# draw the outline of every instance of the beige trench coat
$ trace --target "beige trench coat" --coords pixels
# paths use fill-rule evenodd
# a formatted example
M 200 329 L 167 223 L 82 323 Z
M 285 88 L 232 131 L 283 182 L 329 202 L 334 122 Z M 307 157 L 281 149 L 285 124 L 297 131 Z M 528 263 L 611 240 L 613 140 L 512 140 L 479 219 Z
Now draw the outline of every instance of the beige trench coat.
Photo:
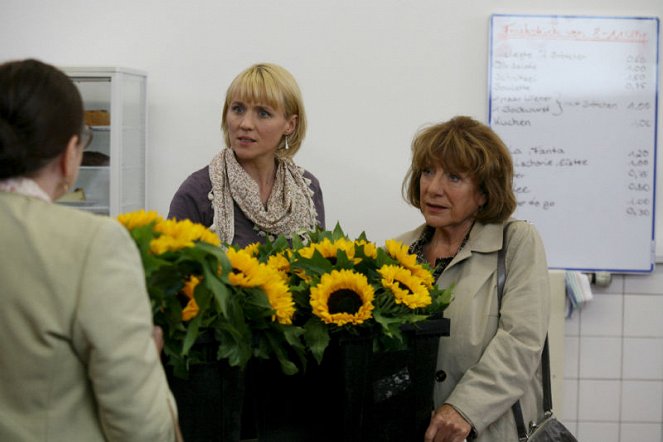
M 503 242 L 503 224 L 482 224 L 477 222 L 472 229 L 468 241 L 438 279 L 437 284 L 441 287 L 454 286 L 454 298 L 444 315 L 450 319 L 450 336 L 441 338 L 438 356 L 438 369 L 446 372 L 446 379 L 435 386 L 435 406 L 450 403 L 473 425 L 480 442 L 505 442 L 518 440 L 511 405 L 520 398 L 526 424 L 542 414 L 542 395 L 540 357 L 549 324 L 550 292 L 546 259 L 542 242 L 534 226 L 525 222 L 514 222 L 508 231 L 506 262 L 507 275 L 501 314 L 499 318 L 496 285 L 497 253 Z M 418 237 L 425 226 L 402 235 L 397 239 L 411 245 Z

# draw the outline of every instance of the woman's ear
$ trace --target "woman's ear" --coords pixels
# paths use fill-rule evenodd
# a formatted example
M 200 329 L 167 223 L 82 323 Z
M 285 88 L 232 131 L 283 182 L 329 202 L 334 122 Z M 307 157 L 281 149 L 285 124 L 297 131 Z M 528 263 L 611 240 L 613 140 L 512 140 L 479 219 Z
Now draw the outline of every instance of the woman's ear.
M 72 186 L 77 178 L 82 159 L 82 146 L 79 145 L 79 136 L 75 135 L 70 138 L 70 139 L 65 150 L 60 159 L 60 170 L 67 186 Z
M 292 133 L 296 130 L 298 119 L 298 115 L 295 114 L 290 116 L 287 120 L 285 136 L 286 135 L 288 136 L 294 134 Z

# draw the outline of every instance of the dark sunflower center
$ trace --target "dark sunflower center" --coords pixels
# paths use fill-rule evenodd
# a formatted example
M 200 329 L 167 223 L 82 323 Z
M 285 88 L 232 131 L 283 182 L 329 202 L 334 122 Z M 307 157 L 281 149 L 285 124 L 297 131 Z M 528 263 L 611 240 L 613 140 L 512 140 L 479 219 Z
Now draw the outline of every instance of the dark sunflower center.
M 397 286 L 399 288 L 405 291 L 409 292 L 412 290 L 407 285 L 402 282 L 398 280 L 394 280 L 394 282 Z
M 363 303 L 359 295 L 354 291 L 347 289 L 342 289 L 332 293 L 329 297 L 328 302 L 328 309 L 331 314 L 340 313 L 345 313 L 354 314 L 358 312 Z

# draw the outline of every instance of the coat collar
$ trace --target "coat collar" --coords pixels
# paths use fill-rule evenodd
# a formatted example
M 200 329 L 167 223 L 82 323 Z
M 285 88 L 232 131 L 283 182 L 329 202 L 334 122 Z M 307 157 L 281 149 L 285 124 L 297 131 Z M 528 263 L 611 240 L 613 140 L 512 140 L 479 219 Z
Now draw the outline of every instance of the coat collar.
M 467 242 L 463 248 L 458 253 L 450 265 L 450 267 L 470 257 L 474 253 L 492 253 L 496 252 L 502 248 L 504 226 L 511 221 L 511 219 L 503 223 L 498 223 L 484 224 L 479 222 L 475 222 Z M 426 225 L 423 224 L 415 229 L 400 236 L 396 239 L 408 244 L 411 244 L 419 238 Z

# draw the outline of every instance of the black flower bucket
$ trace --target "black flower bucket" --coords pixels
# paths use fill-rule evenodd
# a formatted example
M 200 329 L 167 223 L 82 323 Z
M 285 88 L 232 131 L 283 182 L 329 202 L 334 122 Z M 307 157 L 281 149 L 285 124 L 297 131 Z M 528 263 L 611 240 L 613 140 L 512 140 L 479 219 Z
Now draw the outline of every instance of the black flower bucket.
M 226 360 L 217 361 L 212 360 L 205 363 L 193 365 L 189 368 L 189 378 L 185 379 L 175 376 L 170 366 L 165 366 L 166 373 L 169 385 L 177 403 L 180 426 L 183 438 L 187 442 L 240 442 L 241 412 L 244 388 L 244 373 L 239 367 L 230 367 Z M 196 346 L 201 345 L 214 347 L 210 354 L 216 354 L 216 345 L 205 343 L 195 343 Z
M 282 374 L 277 364 L 270 361 L 255 361 L 255 390 L 256 423 L 259 442 L 340 441 L 359 441 L 360 430 L 364 419 L 364 411 L 369 398 L 369 381 L 372 352 L 372 337 L 345 337 L 332 340 L 320 365 L 313 361 L 309 362 L 306 372 L 289 376 Z
M 397 442 L 408 441 L 422 441 L 434 407 L 433 397 L 439 337 L 449 335 L 449 319 L 442 318 L 424 321 L 416 325 L 409 325 L 402 328 L 409 345 L 405 350 L 373 354 L 371 370 L 371 398 L 362 430 L 362 440 L 367 441 Z
M 406 350 L 380 353 L 373 353 L 373 337 L 348 337 L 332 339 L 320 365 L 311 361 L 306 372 L 290 376 L 283 375 L 277 365 L 271 361 L 256 361 L 252 371 L 257 432 L 259 442 L 360 441 L 422 441 L 433 408 L 433 390 L 439 337 L 449 335 L 449 319 L 441 318 L 402 328 L 409 344 Z

